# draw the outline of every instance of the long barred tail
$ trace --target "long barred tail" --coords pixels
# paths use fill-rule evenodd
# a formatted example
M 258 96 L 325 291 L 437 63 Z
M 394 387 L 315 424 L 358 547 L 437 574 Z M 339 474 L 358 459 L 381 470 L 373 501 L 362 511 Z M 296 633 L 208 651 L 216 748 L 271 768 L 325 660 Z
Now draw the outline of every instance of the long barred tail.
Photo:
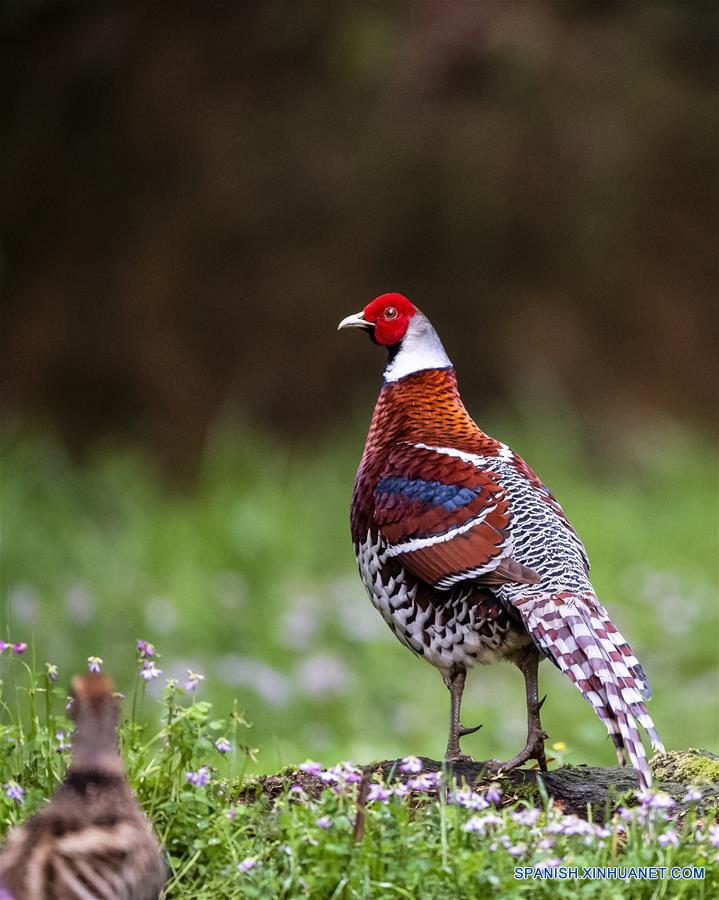
M 625 766 L 628 760 L 637 771 L 642 787 L 650 787 L 651 775 L 637 725 L 641 725 L 649 735 L 653 749 L 662 752 L 664 748 L 643 700 L 650 698 L 651 692 L 641 665 L 597 598 L 591 593 L 580 594 L 567 592 L 543 597 L 529 596 L 514 603 L 535 643 L 572 681 L 591 704 L 606 727 L 615 745 L 620 763 Z

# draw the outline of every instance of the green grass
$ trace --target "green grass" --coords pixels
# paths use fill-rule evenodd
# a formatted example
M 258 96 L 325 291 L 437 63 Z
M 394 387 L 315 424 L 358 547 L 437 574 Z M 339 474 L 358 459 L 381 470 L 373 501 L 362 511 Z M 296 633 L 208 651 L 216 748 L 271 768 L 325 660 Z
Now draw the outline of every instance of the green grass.
M 110 447 L 77 466 L 48 435 L 9 430 L 3 450 L 1 637 L 30 645 L 22 657 L 5 650 L 0 659 L 4 704 L 0 718 L 0 783 L 17 781 L 27 790 L 23 806 L 0 794 L 6 825 L 27 817 L 51 792 L 63 773 L 66 754 L 57 752 L 56 730 L 68 730 L 61 706 L 70 678 L 96 654 L 127 697 L 122 742 L 131 781 L 169 852 L 172 869 L 170 896 L 471 897 L 493 893 L 574 895 L 578 882 L 515 882 L 513 866 L 543 859 L 537 835 L 503 811 L 498 833 L 528 849 L 516 860 L 494 836 L 464 831 L 469 812 L 452 805 L 395 799 L 369 808 L 366 840 L 357 846 L 351 835 L 355 814 L 352 792 L 300 803 L 285 795 L 276 806 L 234 804 L 246 778 L 314 757 L 329 766 L 344 758 L 360 763 L 412 754 L 437 758 L 445 746 L 448 697 L 438 673 L 398 644 L 370 605 L 357 577 L 347 526 L 348 501 L 363 437 L 363 425 L 316 446 L 290 449 L 247 429 L 217 431 L 194 489 L 182 492 L 164 486 L 149 460 L 135 450 Z M 714 449 L 700 438 L 672 431 L 642 435 L 602 450 L 576 439 L 576 422 L 546 420 L 539 430 L 497 425 L 492 431 L 515 446 L 552 487 L 588 546 L 595 587 L 644 665 L 654 688 L 652 714 L 669 750 L 697 746 L 718 752 L 716 468 Z M 471 672 L 463 719 L 485 726 L 464 742 L 477 758 L 508 757 L 522 745 L 526 717 L 520 673 L 502 665 Z M 548 698 L 542 714 L 552 740 L 569 746 L 557 756 L 568 762 L 613 765 L 615 756 L 603 728 L 571 684 L 548 664 L 539 673 Z M 581 836 L 562 837 L 550 852 L 569 865 L 716 865 L 687 830 L 680 848 L 658 846 L 656 830 L 634 829 L 625 844 L 614 836 L 585 845 Z M 703 882 L 612 882 L 612 897 L 715 896 L 716 870 Z M 138 683 L 131 649 L 140 636 L 157 644 L 163 676 L 147 684 L 145 702 L 132 702 Z M 188 668 L 206 676 L 191 699 L 164 684 L 169 676 L 185 682 Z M 208 764 L 213 778 L 206 788 L 192 788 L 183 773 Z M 227 735 L 236 749 L 223 757 L 212 744 Z M 604 894 L 602 882 L 581 882 L 582 894 Z M 60 679 L 52 685 L 43 674 L 47 662 L 58 665 Z M 260 862 L 242 875 L 235 866 L 250 856 Z M 166 728 L 168 708 L 185 709 Z M 315 824 L 324 815 L 332 822 L 327 830 Z
M 492 797 L 451 784 L 437 792 L 423 790 L 424 773 L 414 776 L 413 793 L 398 796 L 396 787 L 379 796 L 370 795 L 365 809 L 363 840 L 356 840 L 358 771 L 346 763 L 334 768 L 332 783 L 317 798 L 292 781 L 304 779 L 300 772 L 284 772 L 284 789 L 273 803 L 264 795 L 252 800 L 252 785 L 242 775 L 252 750 L 243 746 L 248 727 L 239 712 L 225 719 L 216 718 L 211 704 L 174 683 L 164 688 L 159 702 L 153 702 L 160 729 L 140 724 L 130 713 L 143 707 L 145 683 L 136 676 L 119 734 L 130 781 L 167 853 L 169 871 L 166 898 L 298 897 L 329 898 L 405 897 L 432 900 L 529 894 L 549 897 L 606 896 L 606 882 L 516 878 L 516 866 L 534 873 L 540 865 L 582 867 L 702 867 L 702 875 L 694 880 L 612 880 L 612 898 L 663 897 L 710 898 L 719 890 L 719 827 L 710 828 L 716 811 L 701 819 L 692 805 L 682 822 L 673 822 L 668 812 L 642 805 L 619 812 L 604 826 L 583 822 L 554 808 L 546 797 L 536 810 L 513 796 Z M 59 749 L 58 731 L 69 737 L 72 729 L 64 711 L 64 690 L 6 649 L 5 668 L 14 670 L 14 691 L 3 691 L 0 731 L 1 834 L 33 813 L 60 783 L 69 753 Z M 186 774 L 207 766 L 208 782 L 193 786 Z M 233 749 L 222 755 L 214 746 L 219 736 L 229 739 Z M 11 781 L 23 786 L 25 796 L 12 798 L 6 794 Z
M 252 741 L 262 750 L 252 771 L 272 771 L 310 756 L 330 764 L 339 759 L 395 758 L 410 752 L 437 758 L 446 740 L 448 695 L 437 672 L 399 645 L 371 606 L 357 577 L 348 531 L 348 502 L 363 437 L 363 425 L 313 448 L 293 450 L 249 430 L 219 430 L 208 450 L 197 486 L 184 494 L 165 488 L 148 460 L 135 451 L 109 448 L 79 467 L 50 439 L 20 431 L 6 435 L 3 455 L 0 638 L 28 641 L 34 665 L 57 664 L 64 684 L 96 653 L 124 692 L 130 687 L 125 652 L 140 637 L 153 641 L 163 654 L 164 675 L 184 677 L 187 667 L 206 675 L 202 694 L 227 716 L 236 697 L 254 722 Z M 576 425 L 546 420 L 540 431 L 496 426 L 493 430 L 520 450 L 557 494 L 588 547 L 596 590 L 643 663 L 653 687 L 652 714 L 669 750 L 695 746 L 719 752 L 717 641 L 719 627 L 717 594 L 716 473 L 714 449 L 698 438 L 671 432 L 649 434 L 601 452 L 578 441 Z M 526 725 L 521 674 L 505 664 L 470 672 L 463 718 L 469 724 L 484 723 L 480 733 L 465 740 L 466 749 L 478 758 L 507 758 L 521 746 Z M 540 670 L 541 689 L 549 694 L 542 715 L 551 740 L 568 744 L 567 761 L 612 765 L 615 755 L 601 723 L 565 677 L 547 663 Z

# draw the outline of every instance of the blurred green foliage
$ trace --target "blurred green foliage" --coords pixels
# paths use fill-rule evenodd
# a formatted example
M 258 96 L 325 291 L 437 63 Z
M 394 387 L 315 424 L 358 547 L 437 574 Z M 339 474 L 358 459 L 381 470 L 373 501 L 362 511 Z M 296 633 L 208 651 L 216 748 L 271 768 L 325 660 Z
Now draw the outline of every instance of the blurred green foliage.
M 3 444 L 1 638 L 28 642 L 36 667 L 58 663 L 63 683 L 86 666 L 86 656 L 98 654 L 121 689 L 128 690 L 134 674 L 126 662 L 137 637 L 155 642 L 162 655 L 163 678 L 147 686 L 153 692 L 167 676 L 185 677 L 188 668 L 207 676 L 198 691 L 226 718 L 236 697 L 254 724 L 249 740 L 261 749 L 258 768 L 267 772 L 311 756 L 329 764 L 344 757 L 363 762 L 413 753 L 437 757 L 444 749 L 449 698 L 437 672 L 398 644 L 370 604 L 357 577 L 348 531 L 348 503 L 365 427 L 360 423 L 314 447 L 290 449 L 245 426 L 218 428 L 209 445 L 193 492 L 168 492 L 148 458 L 137 451 L 107 447 L 80 468 L 49 435 L 8 430 Z M 719 751 L 718 737 L 716 468 L 713 448 L 701 438 L 675 430 L 637 435 L 635 442 L 590 455 L 572 419 L 545 415 L 540 427 L 494 421 L 488 430 L 512 444 L 551 486 L 584 539 L 592 560 L 594 586 L 645 667 L 655 692 L 650 711 L 669 749 L 696 746 Z M 463 720 L 485 725 L 478 735 L 465 739 L 465 749 L 478 758 L 511 756 L 524 740 L 525 716 L 521 675 L 511 667 L 498 665 L 470 673 Z M 603 727 L 567 679 L 546 662 L 540 671 L 541 689 L 549 694 L 543 717 L 552 741 L 567 742 L 569 762 L 613 764 L 614 754 Z
M 632 808 L 619 810 L 605 825 L 581 821 L 550 802 L 546 791 L 518 788 L 503 779 L 479 780 L 472 791 L 441 772 L 420 771 L 424 762 L 416 758 L 400 763 L 413 774 L 404 784 L 372 772 L 365 801 L 360 804 L 361 769 L 344 762 L 324 771 L 313 761 L 308 767 L 325 782 L 320 793 L 317 779 L 293 766 L 266 780 L 242 777 L 248 749 L 242 745 L 247 723 L 238 711 L 229 719 L 215 719 L 212 704 L 176 684 L 168 685 L 154 702 L 155 728 L 145 728 L 134 719 L 135 698 L 144 694 L 144 683 L 136 672 L 132 700 L 126 703 L 118 735 L 129 782 L 166 852 L 168 879 L 163 897 L 208 900 L 219 898 L 369 898 L 394 896 L 423 900 L 474 900 L 478 897 L 527 897 L 526 882 L 516 877 L 515 866 L 635 866 L 701 867 L 701 874 L 683 873 L 671 896 L 699 900 L 716 896 L 719 877 L 716 816 L 711 787 L 690 781 L 676 793 L 680 801 L 687 786 L 695 785 L 690 808 L 674 806 L 668 795 L 628 792 L 616 800 Z M 64 693 L 41 671 L 33 671 L 21 655 L 5 651 L 4 669 L 16 675 L 13 691 L 0 690 L 0 842 L 7 829 L 21 823 L 42 807 L 65 775 L 73 729 L 64 712 Z M 597 897 L 596 880 L 554 880 L 547 876 L 530 880 L 532 896 L 572 900 L 578 895 Z M 613 881 L 612 900 L 656 899 L 656 879 L 632 877 Z M 363 838 L 357 841 L 356 823 L 361 816 Z

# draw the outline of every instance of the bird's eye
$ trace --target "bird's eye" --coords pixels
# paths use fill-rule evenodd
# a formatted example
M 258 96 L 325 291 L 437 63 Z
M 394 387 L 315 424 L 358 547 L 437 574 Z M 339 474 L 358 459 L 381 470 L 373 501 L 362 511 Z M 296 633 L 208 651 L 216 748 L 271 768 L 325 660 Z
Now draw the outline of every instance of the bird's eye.
M 385 311 L 384 315 L 385 319 L 395 319 L 397 316 L 397 312 L 396 308 L 392 307 L 388 307 Z

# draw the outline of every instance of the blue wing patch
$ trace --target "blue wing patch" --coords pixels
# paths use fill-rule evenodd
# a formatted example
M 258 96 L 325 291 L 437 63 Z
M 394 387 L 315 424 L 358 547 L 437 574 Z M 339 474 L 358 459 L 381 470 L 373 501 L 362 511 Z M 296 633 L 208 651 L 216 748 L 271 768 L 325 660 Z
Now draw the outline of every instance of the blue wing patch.
M 412 501 L 420 501 L 435 506 L 441 506 L 448 512 L 453 512 L 468 505 L 479 495 L 480 491 L 462 486 L 447 484 L 437 481 L 428 481 L 420 479 L 412 479 L 400 477 L 385 477 L 380 480 L 375 490 L 375 494 L 400 495 Z

